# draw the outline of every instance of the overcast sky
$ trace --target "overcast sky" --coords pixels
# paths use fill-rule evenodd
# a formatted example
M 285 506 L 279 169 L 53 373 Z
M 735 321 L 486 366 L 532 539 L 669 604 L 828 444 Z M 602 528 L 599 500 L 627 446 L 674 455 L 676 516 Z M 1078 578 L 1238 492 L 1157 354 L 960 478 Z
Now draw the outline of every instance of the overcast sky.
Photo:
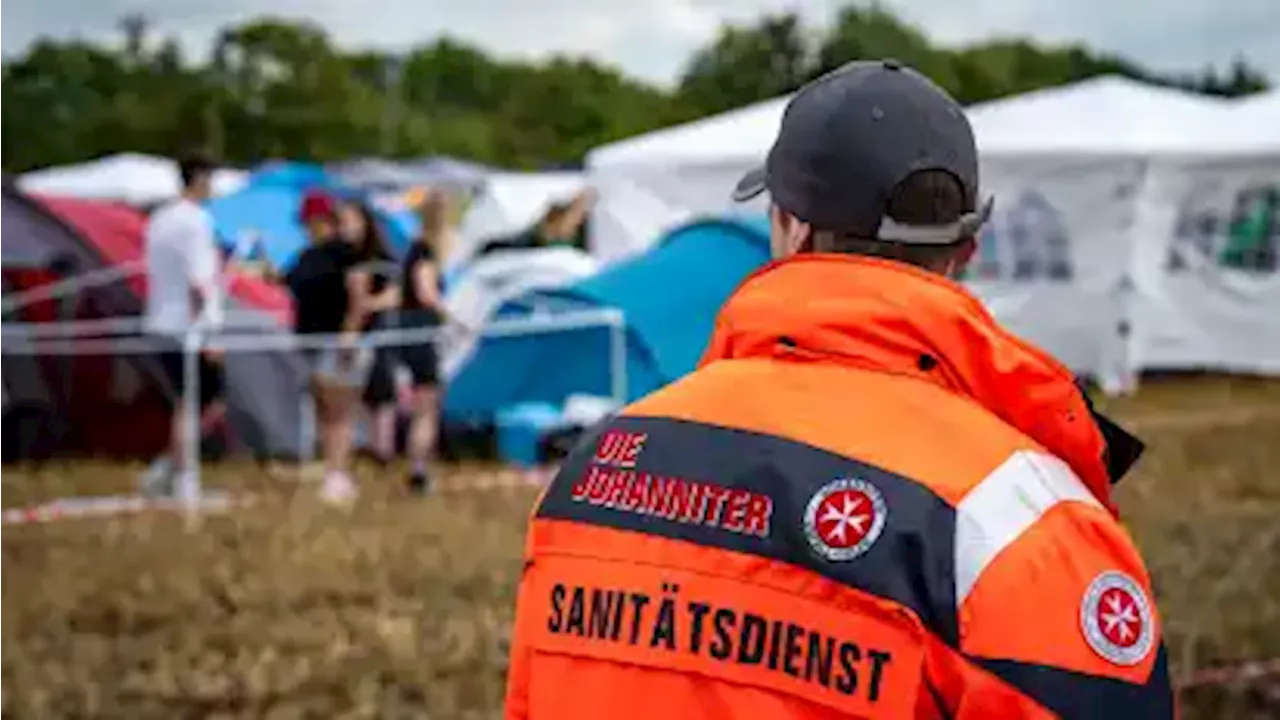
M 216 29 L 264 14 L 308 18 L 323 25 L 340 45 L 406 48 L 447 32 L 505 56 L 539 57 L 554 52 L 589 55 L 616 64 L 632 75 L 665 85 L 677 77 L 692 50 L 713 37 L 720 23 L 748 21 L 768 11 L 797 8 L 814 25 L 831 16 L 838 0 L 11 0 L 4 12 L 0 45 L 6 56 L 19 52 L 39 36 L 118 40 L 117 20 L 126 12 L 140 12 L 152 19 L 158 32 L 177 35 L 191 52 L 204 53 Z M 1280 0 L 881 0 L 941 43 L 962 43 L 1001 34 L 1029 35 L 1044 41 L 1083 41 L 1092 46 L 1124 54 L 1160 70 L 1195 70 L 1212 63 L 1222 67 L 1239 53 L 1280 81 Z

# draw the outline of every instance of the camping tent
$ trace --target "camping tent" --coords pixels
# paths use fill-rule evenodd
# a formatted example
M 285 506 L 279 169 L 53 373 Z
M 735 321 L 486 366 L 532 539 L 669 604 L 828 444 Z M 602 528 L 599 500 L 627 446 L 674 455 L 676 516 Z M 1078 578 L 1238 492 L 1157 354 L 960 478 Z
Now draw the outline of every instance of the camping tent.
M 594 274 L 599 266 L 587 253 L 571 247 L 546 247 L 497 251 L 477 258 L 460 267 L 450 282 L 444 299 L 449 318 L 468 328 L 481 328 L 503 303 L 530 292 L 563 286 Z M 475 344 L 475 336 L 468 336 L 448 345 L 441 354 L 442 371 L 446 377 L 453 377 L 470 356 Z
M 415 174 L 407 170 L 396 162 L 374 158 L 361 158 L 327 165 L 328 172 L 343 183 L 351 187 L 363 190 L 380 191 L 392 191 L 403 190 L 420 184 Z
M 470 161 L 446 156 L 425 156 L 397 163 L 404 171 L 414 177 L 416 183 L 433 187 L 449 188 L 456 191 L 471 192 L 478 188 L 495 170 L 487 166 Z
M 323 189 L 337 196 L 356 197 L 368 202 L 379 219 L 392 252 L 397 255 L 403 252 L 418 226 L 412 209 L 389 198 L 363 194 L 347 186 L 315 164 L 275 162 L 255 170 L 244 187 L 235 193 L 212 200 L 208 206 L 218 234 L 229 248 L 251 247 L 260 253 L 276 268 L 288 267 L 309 241 L 297 216 L 304 194 L 310 189 Z
M 93 319 L 137 320 L 146 288 L 144 276 L 130 275 L 117 282 L 81 289 L 65 301 L 40 301 L 18 305 L 13 294 L 31 290 L 55 281 L 134 265 L 142 261 L 144 217 L 129 208 L 91 201 L 27 196 L 6 185 L 3 200 L 3 217 L 8 237 L 3 245 L 6 292 L 6 358 L 3 366 L 7 411 L 17 409 L 56 429 L 53 445 L 62 450 L 138 455 L 156 451 L 165 443 L 168 423 L 163 401 L 168 389 L 153 357 L 144 353 L 66 354 L 87 341 L 100 346 L 101 341 L 32 338 L 33 325 L 17 324 Z M 292 356 L 281 352 L 232 353 L 227 358 L 229 421 L 233 439 L 259 453 L 289 455 L 298 452 L 298 395 L 302 387 L 302 369 Z M 233 275 L 228 281 L 228 326 L 244 332 L 276 332 L 289 320 L 288 298 L 278 289 L 251 278 Z M 32 450 L 22 442 L 41 433 L 17 438 L 16 456 Z M 32 351 L 15 354 L 22 347 Z
M 487 177 L 467 210 L 459 230 L 459 242 L 450 252 L 447 262 L 450 269 L 470 260 L 485 242 L 524 231 L 535 223 L 552 204 L 570 200 L 585 187 L 583 176 L 578 172 L 556 172 L 514 173 L 510 172 L 492 173 Z
M 625 396 L 630 400 L 652 391 L 691 371 L 706 346 L 719 308 L 745 276 L 769 258 L 767 221 L 756 218 L 699 221 L 674 230 L 647 252 L 562 289 L 538 291 L 505 303 L 496 314 L 497 320 L 536 324 L 540 321 L 611 308 L 622 312 L 625 323 Z M 445 412 L 452 420 L 491 415 L 502 408 L 527 401 L 560 404 L 572 394 L 611 396 L 615 389 L 611 351 L 612 333 L 608 327 L 599 327 L 484 339 L 468 362 L 452 380 L 446 395 Z
M 135 153 L 121 153 L 78 164 L 46 168 L 25 173 L 19 180 L 19 185 L 24 191 L 52 196 L 123 202 L 138 207 L 145 207 L 177 197 L 180 193 L 181 185 L 177 163 L 169 158 Z M 220 169 L 214 172 L 214 195 L 221 195 L 233 192 L 244 184 L 247 173 L 232 169 Z

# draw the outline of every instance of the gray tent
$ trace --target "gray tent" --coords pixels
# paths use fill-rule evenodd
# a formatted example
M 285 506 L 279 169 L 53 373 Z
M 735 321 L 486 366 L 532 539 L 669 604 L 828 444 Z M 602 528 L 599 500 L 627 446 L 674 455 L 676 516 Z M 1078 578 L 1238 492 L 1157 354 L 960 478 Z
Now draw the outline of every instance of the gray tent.
M 465 192 L 473 192 L 483 185 L 494 169 L 474 162 L 443 156 L 427 156 L 421 158 L 399 161 L 386 160 L 375 158 L 359 158 L 329 165 L 325 168 L 344 184 L 363 190 L 378 191 L 396 191 L 418 186 L 443 187 Z

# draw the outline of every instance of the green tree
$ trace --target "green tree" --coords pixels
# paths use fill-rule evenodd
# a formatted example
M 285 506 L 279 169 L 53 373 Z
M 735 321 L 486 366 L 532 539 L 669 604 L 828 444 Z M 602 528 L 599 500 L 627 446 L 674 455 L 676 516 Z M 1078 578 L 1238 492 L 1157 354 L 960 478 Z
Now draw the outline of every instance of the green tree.
M 791 13 L 766 17 L 751 27 L 725 27 L 710 46 L 696 53 L 680 81 L 677 99 L 694 115 L 720 112 L 793 91 L 803 84 L 812 73 L 811 45 L 797 15 Z
M 726 110 L 793 91 L 810 78 L 855 59 L 895 57 L 925 72 L 965 102 L 975 102 L 1112 73 L 1219 95 L 1241 95 L 1267 87 L 1267 78 L 1240 59 L 1224 70 L 1189 76 L 1158 76 L 1125 59 L 1076 46 L 1048 47 L 1026 39 L 1009 38 L 958 48 L 940 47 L 880 6 L 846 6 L 822 32 L 806 29 L 794 13 L 773 15 L 747 25 L 726 27 L 692 58 L 676 90 L 669 93 L 629 79 L 615 69 L 585 59 L 559 58 L 533 63 L 495 59 L 474 46 L 449 37 L 435 38 L 403 54 L 339 51 L 321 28 L 304 21 L 261 19 L 222 30 L 208 58 L 185 58 L 176 42 L 140 14 L 122 18 L 120 51 L 83 42 L 39 42 L 3 63 L 3 160 L 7 171 L 74 162 L 113 152 L 136 151 L 173 155 L 200 143 L 245 166 L 274 156 L 321 161 L 383 152 L 401 155 L 450 154 L 502 166 L 530 168 L 577 161 L 593 146 L 672 123 Z
M 839 11 L 833 27 L 819 48 L 815 65 L 810 74 L 816 76 L 837 68 L 853 60 L 888 58 L 896 59 L 920 71 L 951 92 L 957 92 L 959 85 L 952 53 L 934 48 L 920 30 L 901 21 L 885 9 L 874 5 L 869 8 L 854 6 Z
M 671 104 L 661 93 L 623 78 L 618 72 L 588 61 L 556 58 L 539 68 L 521 71 L 499 113 L 497 156 L 507 158 L 518 166 L 533 167 L 580 158 L 594 146 L 668 124 Z

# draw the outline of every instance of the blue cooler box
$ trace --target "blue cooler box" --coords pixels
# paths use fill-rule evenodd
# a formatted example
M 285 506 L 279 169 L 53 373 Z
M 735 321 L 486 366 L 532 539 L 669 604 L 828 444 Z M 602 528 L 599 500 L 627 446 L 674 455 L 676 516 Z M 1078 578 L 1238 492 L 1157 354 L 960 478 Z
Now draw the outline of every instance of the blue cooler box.
M 564 424 L 560 410 L 551 404 L 531 402 L 513 405 L 498 411 L 496 415 L 496 435 L 498 456 L 502 461 L 524 467 L 533 467 L 539 464 L 539 443 L 546 433 L 558 429 Z

